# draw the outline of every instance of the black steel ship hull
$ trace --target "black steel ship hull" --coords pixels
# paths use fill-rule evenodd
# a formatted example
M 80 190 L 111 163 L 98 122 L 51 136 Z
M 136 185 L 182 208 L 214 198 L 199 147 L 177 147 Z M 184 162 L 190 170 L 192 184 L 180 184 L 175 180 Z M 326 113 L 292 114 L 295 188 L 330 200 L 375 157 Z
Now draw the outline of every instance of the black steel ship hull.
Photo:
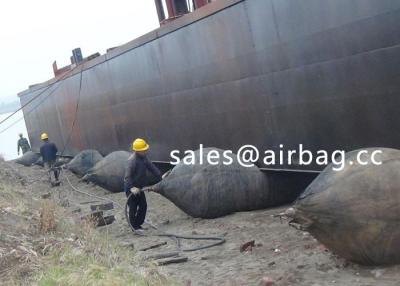
M 94 148 L 105 154 L 115 150 L 128 150 L 133 138 L 145 137 L 151 144 L 151 158 L 156 161 L 170 162 L 170 150 L 196 149 L 201 144 L 235 151 L 244 144 L 253 144 L 261 150 L 268 149 L 278 150 L 281 143 L 285 149 L 296 149 L 299 143 L 311 151 L 340 149 L 347 150 L 375 146 L 400 148 L 400 39 L 400 1 L 396 0 L 228 0 L 219 0 L 80 66 L 66 76 L 60 76 L 45 83 L 34 86 L 19 94 L 22 105 L 43 92 L 34 102 L 23 109 L 30 140 L 35 151 L 40 147 L 40 134 L 45 131 L 61 148 L 66 147 L 65 155 L 73 155 L 83 149 Z M 302 169 L 294 165 L 277 167 Z M 310 166 L 318 171 L 319 166 Z

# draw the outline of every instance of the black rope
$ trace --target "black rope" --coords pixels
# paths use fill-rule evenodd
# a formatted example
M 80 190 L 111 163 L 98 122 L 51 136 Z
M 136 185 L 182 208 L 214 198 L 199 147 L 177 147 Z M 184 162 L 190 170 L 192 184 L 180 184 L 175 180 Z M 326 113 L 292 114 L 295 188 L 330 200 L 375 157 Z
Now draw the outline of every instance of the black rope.
M 137 232 L 133 227 L 130 221 L 129 216 L 129 207 L 128 203 L 134 194 L 131 193 L 128 197 L 125 206 L 125 217 L 128 224 L 134 233 L 144 236 L 149 236 L 168 237 L 172 239 L 176 242 L 178 251 L 187 252 L 195 251 L 204 249 L 209 248 L 223 244 L 226 240 L 222 237 L 206 236 L 197 236 L 181 235 L 170 233 L 165 232 L 160 230 L 154 225 L 146 221 L 145 223 L 149 225 L 155 229 L 163 233 L 158 234 L 148 235 L 141 233 Z M 212 240 L 216 241 L 216 242 L 205 245 L 192 248 L 181 248 L 179 239 L 196 240 Z
M 26 103 L 19 108 L 11 114 L 2 120 L 0 121 L 0 125 L 4 123 L 4 122 L 8 120 L 17 113 L 24 108 L 30 104 L 39 97 L 45 92 L 58 82 L 62 81 L 68 77 L 75 69 L 75 68 L 71 70 L 70 71 L 70 72 L 64 74 L 64 76 L 59 79 L 54 83 L 48 86 L 41 92 L 37 95 L 35 96 Z M 58 86 L 48 95 L 48 96 L 58 88 Z M 2 133 L 1 131 L 0 134 Z
M 83 65 L 80 72 L 80 78 L 78 96 L 75 111 L 74 119 L 71 126 L 71 129 L 68 136 L 66 141 L 63 147 L 63 149 L 60 155 L 61 156 L 63 156 L 64 153 L 70 140 L 72 137 L 73 132 L 76 122 L 78 116 L 79 106 L 81 94 L 82 85 L 83 69 Z
M 43 102 L 47 100 L 50 96 L 59 86 L 59 84 L 55 89 L 50 92 L 47 96 L 42 99 L 39 103 L 26 113 L 26 117 L 28 115 L 37 109 Z M 25 118 L 25 115 L 19 118 L 19 119 L 0 131 L 0 134 L 4 133 L 5 131 L 12 127 L 19 122 Z

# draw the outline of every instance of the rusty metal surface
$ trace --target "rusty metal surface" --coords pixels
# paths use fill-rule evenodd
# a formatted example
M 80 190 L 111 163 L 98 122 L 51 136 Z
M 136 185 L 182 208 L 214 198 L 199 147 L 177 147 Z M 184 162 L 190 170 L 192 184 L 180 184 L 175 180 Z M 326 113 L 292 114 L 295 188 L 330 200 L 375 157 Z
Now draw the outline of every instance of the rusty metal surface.
M 194 0 L 193 3 L 194 1 L 194 5 L 196 9 L 200 8 L 208 4 L 208 0 Z
M 168 18 L 172 18 L 176 16 L 177 16 L 175 9 L 174 0 L 165 0 L 166 5 L 168 14 Z
M 95 148 L 104 154 L 119 149 L 128 150 L 130 142 L 137 137 L 147 138 L 152 146 L 151 159 L 158 161 L 170 161 L 169 152 L 174 149 L 196 149 L 201 144 L 235 150 L 243 144 L 252 144 L 262 149 L 278 149 L 280 143 L 291 149 L 301 143 L 311 151 L 342 149 L 348 150 L 365 147 L 380 146 L 400 148 L 400 121 L 397 116 L 400 103 L 400 0 L 309 0 L 305 2 L 290 0 L 248 0 L 244 1 L 230 1 L 226 8 L 216 13 L 213 3 L 146 36 L 149 40 L 133 48 L 123 47 L 114 50 L 82 73 L 82 88 L 77 122 L 66 154 L 72 155 L 82 149 Z M 38 150 L 40 133 L 44 131 L 61 147 L 65 144 L 73 122 L 78 94 L 80 74 L 76 72 L 73 76 L 55 85 L 62 85 L 40 107 L 29 114 L 31 106 L 24 109 L 29 136 L 34 149 Z M 33 92 L 25 92 L 21 97 L 22 104 L 38 93 L 39 89 Z M 190 24 L 190 17 L 197 20 Z M 221 5 L 222 0 L 214 3 Z
M 163 10 L 162 0 L 155 0 L 155 4 L 157 12 L 157 13 L 159 20 L 160 23 L 165 20 L 166 16 L 165 18 L 164 8 Z

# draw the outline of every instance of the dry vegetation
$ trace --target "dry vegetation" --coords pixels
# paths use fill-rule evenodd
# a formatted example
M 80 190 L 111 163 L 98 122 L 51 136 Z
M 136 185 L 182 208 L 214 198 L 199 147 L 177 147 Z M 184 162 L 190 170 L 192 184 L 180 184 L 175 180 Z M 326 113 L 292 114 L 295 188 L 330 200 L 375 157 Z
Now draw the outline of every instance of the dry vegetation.
M 109 235 L 100 234 L 93 226 L 92 222 L 74 220 L 67 211 L 52 201 L 31 197 L 24 185 L 11 183 L 19 178 L 10 170 L 5 169 L 0 166 L 0 285 L 7 285 L 164 285 L 171 285 L 172 283 L 159 273 L 155 268 L 136 259 L 133 250 L 124 248 L 114 243 Z
M 118 208 L 112 211 L 117 221 L 106 227 L 94 228 L 90 222 L 72 219 L 88 214 L 92 198 L 72 191 L 67 182 L 56 188 L 50 187 L 44 170 L 38 166 L 26 167 L 11 163 L 0 163 L 0 285 L 172 285 L 171 276 L 184 285 L 217 285 L 221 286 L 250 285 L 261 285 L 260 281 L 274 280 L 273 285 L 319 286 L 345 285 L 364 286 L 370 285 L 389 286 L 400 285 L 400 266 L 386 267 L 365 267 L 354 264 L 337 257 L 307 233 L 288 226 L 274 215 L 285 211 L 286 207 L 239 213 L 211 220 L 191 218 L 166 199 L 155 193 L 149 193 L 147 197 L 149 206 L 148 219 L 162 230 L 174 233 L 194 235 L 223 235 L 227 242 L 220 246 L 193 252 L 181 253 L 189 259 L 184 263 L 171 264 L 157 267 L 143 260 L 150 255 L 176 251 L 176 241 L 152 235 L 158 232 L 148 228 L 146 237 L 133 235 L 125 221 L 122 210 Z M 127 201 L 124 193 L 109 193 L 99 187 L 82 182 L 71 174 L 64 173 L 77 188 L 90 194 L 104 196 L 122 205 Z M 183 247 L 194 247 L 208 242 L 181 240 Z M 255 245 L 240 253 L 243 245 L 253 241 Z M 166 243 L 152 250 L 142 250 L 160 243 Z M 42 200 L 43 196 L 52 200 Z M 81 208 L 81 212 L 75 212 L 77 208 Z

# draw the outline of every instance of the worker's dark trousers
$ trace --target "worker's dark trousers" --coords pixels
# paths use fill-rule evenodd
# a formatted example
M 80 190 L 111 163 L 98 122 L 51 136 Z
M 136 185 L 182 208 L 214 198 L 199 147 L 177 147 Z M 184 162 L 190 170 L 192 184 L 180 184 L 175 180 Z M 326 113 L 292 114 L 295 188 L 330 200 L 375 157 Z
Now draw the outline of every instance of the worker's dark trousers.
M 129 219 L 131 224 L 134 229 L 138 229 L 144 222 L 147 210 L 147 204 L 145 195 L 143 191 L 142 190 L 139 194 L 135 195 L 131 195 L 129 201 L 128 200 L 129 212 Z M 128 196 L 131 193 L 127 193 Z
M 47 170 L 48 170 L 50 178 L 50 181 L 52 181 L 51 177 L 51 173 L 55 174 L 54 175 L 55 180 L 58 181 L 59 179 L 59 170 L 54 167 L 56 162 L 54 161 L 50 161 L 48 162 L 44 162 L 44 165 Z

